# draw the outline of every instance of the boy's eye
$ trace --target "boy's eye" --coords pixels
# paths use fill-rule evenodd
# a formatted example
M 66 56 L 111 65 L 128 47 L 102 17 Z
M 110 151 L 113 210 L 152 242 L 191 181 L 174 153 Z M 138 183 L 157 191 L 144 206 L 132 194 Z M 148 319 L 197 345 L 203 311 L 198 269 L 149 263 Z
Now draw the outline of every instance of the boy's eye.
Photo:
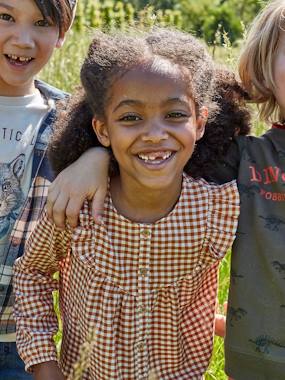
M 119 121 L 132 122 L 141 120 L 141 119 L 138 115 L 134 114 L 129 114 L 122 116 L 119 120 Z
M 11 15 L 3 13 L 0 14 L 0 19 L 6 21 L 12 21 L 13 19 Z
M 186 113 L 179 111 L 172 111 L 174 112 L 170 112 L 166 115 L 166 119 L 175 119 L 184 118 L 188 116 Z
M 34 24 L 37 26 L 43 27 L 47 27 L 51 25 L 51 23 L 46 19 L 41 19 L 43 20 L 39 20 Z

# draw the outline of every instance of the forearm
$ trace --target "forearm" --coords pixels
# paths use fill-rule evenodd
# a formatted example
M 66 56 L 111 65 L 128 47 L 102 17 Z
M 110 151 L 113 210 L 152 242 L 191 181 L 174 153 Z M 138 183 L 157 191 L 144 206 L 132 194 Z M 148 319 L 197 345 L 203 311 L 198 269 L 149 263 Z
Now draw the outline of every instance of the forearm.
M 15 262 L 13 281 L 15 300 L 14 315 L 17 327 L 17 344 L 18 350 L 27 367 L 43 362 L 57 360 L 57 354 L 55 345 L 53 339 L 53 335 L 58 331 L 58 323 L 56 315 L 54 311 L 53 302 L 52 291 L 58 289 L 58 281 L 54 279 L 52 275 L 59 267 L 59 259 L 61 254 L 68 244 L 65 233 L 56 231 L 52 224 L 47 221 L 44 213 L 39 221 L 26 246 L 25 254 Z
M 65 380 L 65 378 L 56 361 L 48 361 L 50 362 L 46 362 L 38 364 L 33 366 L 33 370 L 34 378 L 36 380 Z
M 52 279 L 45 278 L 42 274 L 34 272 L 28 273 L 19 266 L 15 266 L 14 271 L 14 289 L 15 297 L 14 316 L 17 328 L 16 332 L 17 348 L 20 355 L 28 368 L 40 362 L 57 360 L 57 356 L 56 347 L 53 338 L 54 334 L 58 331 L 58 321 L 55 313 L 53 304 L 52 291 L 57 288 L 57 281 Z

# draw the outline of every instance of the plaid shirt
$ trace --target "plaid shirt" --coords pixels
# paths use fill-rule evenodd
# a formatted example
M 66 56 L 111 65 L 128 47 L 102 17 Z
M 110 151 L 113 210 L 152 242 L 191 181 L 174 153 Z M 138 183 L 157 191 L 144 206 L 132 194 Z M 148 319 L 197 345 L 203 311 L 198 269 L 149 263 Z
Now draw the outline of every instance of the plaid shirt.
M 10 236 L 10 243 L 2 256 L 0 256 L 0 334 L 6 334 L 15 332 L 15 322 L 13 318 L 13 310 L 14 298 L 12 292 L 12 269 L 15 259 L 22 255 L 25 242 L 29 234 L 33 229 L 46 202 L 47 190 L 48 186 L 53 179 L 53 175 L 47 159 L 45 155 L 48 140 L 55 117 L 55 102 L 64 98 L 66 94 L 40 81 L 36 81 L 36 86 L 47 100 L 50 105 L 50 110 L 43 121 L 38 134 L 34 150 L 31 185 L 29 191 L 18 218 L 15 223 Z
M 208 366 L 212 350 L 214 316 L 216 297 L 218 264 L 234 240 L 239 211 L 239 198 L 235 182 L 222 185 L 211 185 L 202 180 L 196 181 L 185 175 L 180 199 L 169 215 L 152 224 L 133 223 L 117 213 L 108 194 L 106 199 L 102 225 L 95 224 L 87 202 L 80 213 L 80 225 L 74 230 L 61 231 L 48 221 L 45 212 L 28 242 L 25 255 L 16 262 L 14 280 L 16 299 L 15 315 L 17 322 L 17 343 L 19 352 L 26 364 L 26 369 L 37 363 L 58 359 L 52 337 L 57 330 L 57 320 L 54 313 L 51 292 L 59 286 L 52 276 L 55 271 L 60 270 L 59 284 L 61 313 L 63 324 L 63 335 L 60 364 L 65 376 L 72 376 L 73 366 L 79 358 L 80 346 L 93 335 L 93 342 L 90 346 L 90 364 L 81 378 L 91 380 L 146 380 L 152 372 L 158 379 L 187 380 L 200 379 Z

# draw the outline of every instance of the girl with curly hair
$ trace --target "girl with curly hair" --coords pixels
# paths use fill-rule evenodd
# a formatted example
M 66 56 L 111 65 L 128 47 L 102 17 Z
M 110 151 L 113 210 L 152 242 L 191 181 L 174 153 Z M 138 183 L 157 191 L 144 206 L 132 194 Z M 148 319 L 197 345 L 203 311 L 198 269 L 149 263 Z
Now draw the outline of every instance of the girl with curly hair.
M 239 213 L 239 198 L 235 181 L 220 185 L 210 184 L 203 180 L 191 177 L 191 158 L 196 144 L 203 136 L 207 119 L 209 127 L 221 117 L 219 102 L 239 112 L 242 120 L 247 119 L 247 113 L 238 107 L 239 87 L 228 95 L 224 83 L 234 80 L 223 73 L 217 74 L 213 63 L 204 46 L 189 34 L 169 29 L 155 29 L 149 32 L 136 32 L 105 34 L 97 31 L 81 70 L 82 86 L 72 98 L 65 113 L 59 116 L 49 151 L 49 157 L 56 172 L 60 171 L 93 146 L 103 146 L 111 151 L 112 161 L 101 224 L 94 223 L 89 203 L 85 202 L 80 213 L 78 227 L 61 230 L 51 223 L 45 211 L 28 242 L 24 256 L 17 261 L 14 268 L 15 307 L 18 349 L 29 370 L 34 371 L 35 379 L 61 380 L 68 377 L 72 378 L 80 352 L 80 347 L 92 336 L 88 369 L 84 369 L 83 379 L 197 379 L 201 380 L 211 358 L 218 269 L 219 263 L 233 242 Z M 52 338 L 58 327 L 53 308 L 52 291 L 59 288 L 60 306 L 63 329 L 63 336 L 59 363 Z M 216 136 L 211 132 L 204 140 L 206 156 L 210 159 L 210 136 Z M 212 145 L 212 159 L 219 156 L 221 150 Z M 224 103 L 215 95 L 218 87 L 223 94 Z M 60 271 L 59 283 L 53 279 L 53 273 Z M 203 152 L 202 148 L 196 154 L 196 164 Z M 224 114 L 224 122 L 229 122 Z

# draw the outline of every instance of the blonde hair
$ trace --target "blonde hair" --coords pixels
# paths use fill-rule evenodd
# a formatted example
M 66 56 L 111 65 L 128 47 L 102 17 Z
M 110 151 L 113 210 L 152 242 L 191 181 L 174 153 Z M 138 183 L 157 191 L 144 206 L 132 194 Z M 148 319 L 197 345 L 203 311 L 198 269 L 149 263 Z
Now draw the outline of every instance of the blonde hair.
M 274 76 L 274 63 L 279 46 L 279 41 L 281 33 L 285 33 L 285 0 L 273 0 L 268 3 L 256 17 L 253 22 L 247 36 L 244 47 L 242 50 L 239 61 L 239 71 L 240 77 L 245 87 L 249 93 L 252 101 L 258 104 L 259 112 L 261 119 L 267 122 L 278 122 L 282 121 L 281 110 L 274 95 L 274 91 L 276 87 Z

